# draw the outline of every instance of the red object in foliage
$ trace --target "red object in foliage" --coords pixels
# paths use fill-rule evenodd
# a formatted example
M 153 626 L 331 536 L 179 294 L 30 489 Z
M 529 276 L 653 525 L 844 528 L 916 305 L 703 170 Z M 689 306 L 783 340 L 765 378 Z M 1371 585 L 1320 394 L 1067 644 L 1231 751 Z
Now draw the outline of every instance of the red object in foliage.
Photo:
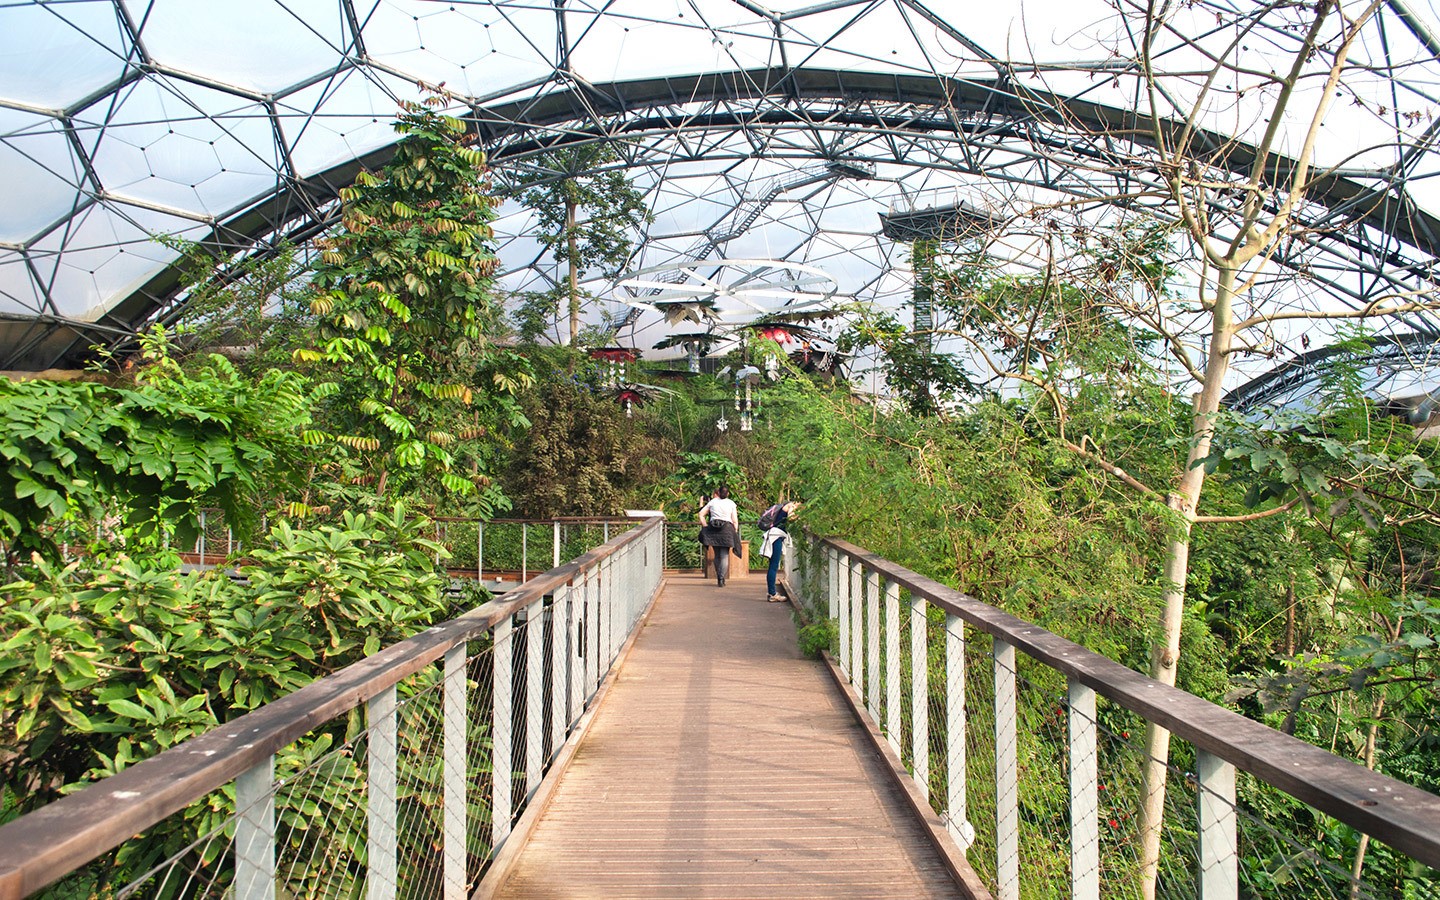
M 631 348 L 610 347 L 612 348 L 596 348 L 589 351 L 589 355 L 594 359 L 615 362 L 634 362 L 638 357 L 638 351 Z
M 783 344 L 793 341 L 793 337 L 786 329 L 779 327 L 763 327 L 756 330 L 760 338 L 768 339 Z
M 627 402 L 639 403 L 643 402 L 643 398 L 638 392 L 631 390 L 623 390 L 617 396 L 617 400 L 622 403 Z

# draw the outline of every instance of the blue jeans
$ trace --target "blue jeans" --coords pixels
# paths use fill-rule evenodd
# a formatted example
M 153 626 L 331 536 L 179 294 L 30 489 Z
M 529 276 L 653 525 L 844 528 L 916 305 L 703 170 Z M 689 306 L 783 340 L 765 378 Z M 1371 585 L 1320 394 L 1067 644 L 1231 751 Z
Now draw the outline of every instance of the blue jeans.
M 775 539 L 772 547 L 767 576 L 767 587 L 769 596 L 777 595 L 777 578 L 785 537 Z

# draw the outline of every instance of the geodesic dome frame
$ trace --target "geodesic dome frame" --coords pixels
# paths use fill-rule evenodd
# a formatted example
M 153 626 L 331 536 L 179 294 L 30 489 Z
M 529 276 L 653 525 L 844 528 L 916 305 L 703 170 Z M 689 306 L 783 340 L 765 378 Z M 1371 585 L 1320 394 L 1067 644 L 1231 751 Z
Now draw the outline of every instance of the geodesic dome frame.
M 1124 35 L 1125 18 L 1105 4 L 1033 4 L 1015 11 L 970 10 L 962 23 L 916 0 L 850 0 L 765 6 L 746 0 L 576 2 L 572 0 L 340 0 L 273 0 L 252 4 L 83 0 L 69 4 L 19 3 L 1 9 L 0 178 L 12 197 L 0 233 L 0 369 L 36 369 L 82 362 L 92 344 L 121 345 L 146 323 L 171 319 L 185 300 L 171 252 L 150 239 L 158 231 L 206 241 L 223 255 L 262 252 L 283 239 L 302 243 L 333 223 L 337 189 L 388 157 L 394 104 L 419 93 L 418 82 L 445 86 L 490 155 L 500 190 L 519 172 L 542 170 L 547 149 L 603 141 L 647 196 L 657 219 L 638 240 L 632 269 L 727 255 L 784 259 L 830 270 L 850 297 L 895 305 L 908 297 L 907 246 L 885 235 L 886 216 L 924 209 L 955 191 L 984 205 L 1000 223 L 1024 214 L 1038 222 L 1057 209 L 1165 214 L 1163 176 L 1137 113 L 1145 88 L 1132 62 L 1099 51 Z M 1308 234 L 1278 250 L 1290 303 L 1362 307 L 1380 297 L 1434 290 L 1440 188 L 1431 188 L 1436 41 L 1427 22 L 1397 0 L 1388 0 L 1363 48 L 1373 83 L 1348 88 L 1371 132 L 1346 110 L 1319 161 L 1327 167 L 1297 214 Z M 497 226 L 505 289 L 518 293 L 555 283 L 555 267 L 529 233 L 527 211 L 511 202 Z M 1246 173 L 1258 122 L 1238 98 L 1226 132 L 1206 120 L 1200 143 L 1225 150 L 1224 167 Z M 1226 28 L 1205 19 L 1242 21 L 1251 4 L 1214 2 L 1188 6 L 1195 32 L 1169 49 L 1180 58 Z M 1004 55 L 991 50 L 1037 17 L 1063 38 Z M 663 337 L 664 323 L 621 314 L 621 339 L 643 348 Z M 1279 28 L 1254 31 L 1254 42 L 1275 53 L 1294 46 L 1295 36 Z M 1429 334 L 1430 318 L 1416 313 L 1400 329 Z M 1266 168 L 1279 181 L 1291 163 L 1281 155 Z

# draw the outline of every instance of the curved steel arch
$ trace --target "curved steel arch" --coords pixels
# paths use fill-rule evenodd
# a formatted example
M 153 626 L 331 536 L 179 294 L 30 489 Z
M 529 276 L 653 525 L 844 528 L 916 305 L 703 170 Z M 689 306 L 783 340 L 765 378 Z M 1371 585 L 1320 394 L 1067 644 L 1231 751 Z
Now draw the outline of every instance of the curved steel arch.
M 1432 369 L 1440 362 L 1440 338 L 1432 334 L 1410 333 L 1390 336 L 1377 336 L 1369 339 L 1369 349 L 1357 349 L 1347 344 L 1327 346 L 1309 350 L 1238 386 L 1227 393 L 1222 400 L 1223 405 L 1237 412 L 1248 413 L 1283 404 L 1288 395 L 1292 400 L 1297 391 L 1303 397 L 1314 389 L 1325 375 L 1339 366 L 1361 364 L 1382 367 L 1390 363 L 1398 370 L 1422 371 Z
M 657 166 L 682 162 L 763 158 L 826 161 L 860 160 L 974 173 L 998 183 L 1030 186 L 1101 203 L 1120 196 L 1128 206 L 1158 210 L 1163 190 L 1153 151 L 1135 112 L 1018 87 L 1004 78 L 980 80 L 807 68 L 774 67 L 596 84 L 579 83 L 527 99 L 471 107 L 472 127 L 498 167 L 521 166 L 546 149 L 574 142 L 610 141 L 627 166 Z M 1317 178 L 1301 218 L 1317 234 L 1312 243 L 1281 248 L 1280 262 L 1306 272 L 1344 302 L 1359 307 L 1386 293 L 1436 287 L 1435 258 L 1440 255 L 1440 218 L 1418 208 L 1408 195 L 1400 171 L 1330 173 Z M 91 342 L 106 343 L 173 315 L 181 284 L 173 269 L 148 280 L 96 323 L 52 317 L 0 323 L 0 340 L 13 349 L 0 368 L 72 361 Z M 361 168 L 381 166 L 394 148 L 386 147 L 308 178 L 285 178 L 273 194 L 216 224 L 207 241 L 223 254 L 281 235 L 303 240 L 331 225 L 335 197 Z M 1248 173 L 1253 149 L 1209 132 L 1198 137 L 1206 147 L 1227 147 L 1229 170 Z M 1268 168 L 1271 178 L 1281 183 L 1294 164 L 1277 157 Z M 750 139 L 747 147 L 727 148 L 724 143 L 740 134 Z M 1429 331 L 1429 322 L 1416 319 L 1411 327 Z
M 479 137 L 500 160 L 519 158 L 572 142 L 635 140 L 649 135 L 720 128 L 753 129 L 805 126 L 914 135 L 951 135 L 971 148 L 964 161 L 973 168 L 980 153 L 1007 138 L 1103 164 L 1134 166 L 1141 161 L 1113 150 L 1116 143 L 1154 149 L 1137 112 L 1014 87 L 1002 79 L 983 81 L 833 70 L 766 68 L 575 87 L 538 98 L 471 110 Z M 1440 218 L 1419 208 L 1405 190 L 1403 177 L 1395 172 L 1327 172 L 1311 180 L 1310 198 L 1330 216 L 1306 224 L 1327 231 L 1326 238 L 1376 261 L 1369 270 L 1377 276 L 1398 271 L 1433 286 L 1438 283 L 1434 257 L 1440 256 Z M 1248 174 L 1255 160 L 1254 148 L 1247 144 L 1200 130 L 1195 138 L 1202 151 L 1226 147 L 1225 167 L 1234 174 Z M 1294 171 L 1294 161 L 1277 154 L 1265 168 L 1272 184 L 1283 184 Z M 1416 255 L 1379 247 L 1363 230 L 1371 229 L 1404 242 Z M 813 116 L 806 101 L 839 101 L 852 105 Z M 1076 189 L 1059 180 L 1042 186 L 1057 190 Z M 1378 189 L 1362 182 L 1366 177 L 1381 181 Z M 1145 186 L 1161 191 L 1157 177 Z

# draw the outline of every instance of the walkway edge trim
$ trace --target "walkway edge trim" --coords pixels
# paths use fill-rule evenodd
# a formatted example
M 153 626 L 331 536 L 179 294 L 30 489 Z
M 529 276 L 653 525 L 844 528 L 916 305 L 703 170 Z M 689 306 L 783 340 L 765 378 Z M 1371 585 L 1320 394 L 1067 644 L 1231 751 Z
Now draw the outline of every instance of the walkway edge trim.
M 821 656 L 831 676 L 844 697 L 856 719 L 865 731 L 872 748 L 884 763 L 885 769 L 922 825 L 944 864 L 964 896 L 972 900 L 993 900 L 993 896 L 980 878 L 970 866 L 964 854 L 907 771 L 902 760 L 865 712 L 862 701 L 829 652 L 825 650 Z
M 593 695 L 590 703 L 553 760 L 549 771 L 529 800 L 524 811 L 493 857 L 487 870 L 471 896 L 472 900 L 489 900 L 497 895 L 505 886 L 534 830 L 553 799 L 557 789 L 612 686 L 618 678 L 639 635 L 647 623 L 656 601 L 663 591 L 668 579 L 662 576 L 661 580 L 605 677 Z

